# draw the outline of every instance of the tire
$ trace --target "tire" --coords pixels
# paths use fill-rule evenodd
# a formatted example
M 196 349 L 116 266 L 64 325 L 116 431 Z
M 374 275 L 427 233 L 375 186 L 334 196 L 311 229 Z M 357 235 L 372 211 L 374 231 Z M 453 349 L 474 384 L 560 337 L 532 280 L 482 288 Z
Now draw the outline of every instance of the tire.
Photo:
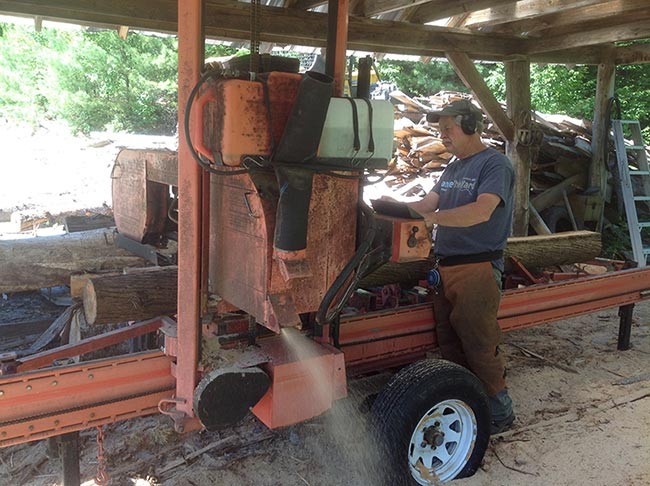
M 479 379 L 468 370 L 451 362 L 440 360 L 424 360 L 415 363 L 397 373 L 377 398 L 372 407 L 372 429 L 380 448 L 385 469 L 382 473 L 385 484 L 398 485 L 422 485 L 437 484 L 473 475 L 480 465 L 488 445 L 490 433 L 490 414 L 488 398 Z

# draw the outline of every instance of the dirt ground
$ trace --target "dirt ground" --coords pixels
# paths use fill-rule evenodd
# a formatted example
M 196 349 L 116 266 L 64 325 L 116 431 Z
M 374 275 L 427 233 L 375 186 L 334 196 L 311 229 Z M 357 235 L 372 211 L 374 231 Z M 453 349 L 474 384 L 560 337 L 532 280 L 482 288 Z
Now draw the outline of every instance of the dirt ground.
M 460 486 L 578 485 L 601 486 L 620 485 L 643 486 L 650 484 L 650 301 L 636 306 L 632 334 L 632 350 L 616 351 L 618 320 L 616 309 L 506 334 L 504 349 L 508 360 L 510 392 L 515 402 L 517 417 L 513 430 L 491 440 L 483 465 L 474 477 L 454 482 Z M 375 446 L 365 432 L 365 414 L 359 410 L 366 395 L 377 391 L 391 377 L 388 373 L 350 381 L 350 397 L 338 402 L 331 411 L 308 422 L 271 432 L 251 416 L 240 426 L 223 432 L 195 432 L 182 437 L 173 432 L 169 418 L 156 416 L 114 424 L 105 428 L 105 458 L 111 485 L 258 485 L 262 486 L 377 485 Z M 152 146 L 150 141 L 119 140 L 119 136 L 101 134 L 72 141 L 63 127 L 49 126 L 34 130 L 23 128 L 10 134 L 6 125 L 0 128 L 4 155 L 0 160 L 3 175 L 0 193 L 0 211 L 25 210 L 34 214 L 94 208 L 110 203 L 110 167 L 120 145 Z M 61 484 L 59 463 L 48 457 L 47 441 L 0 449 L 0 486 Z M 0 298 L 0 323 L 49 317 L 59 312 L 36 294 Z M 81 432 L 82 459 L 81 468 L 83 479 L 90 485 L 98 467 L 95 430 Z M 525 350 L 541 355 L 544 359 L 530 357 Z M 164 146 L 164 140 L 157 140 L 153 146 Z

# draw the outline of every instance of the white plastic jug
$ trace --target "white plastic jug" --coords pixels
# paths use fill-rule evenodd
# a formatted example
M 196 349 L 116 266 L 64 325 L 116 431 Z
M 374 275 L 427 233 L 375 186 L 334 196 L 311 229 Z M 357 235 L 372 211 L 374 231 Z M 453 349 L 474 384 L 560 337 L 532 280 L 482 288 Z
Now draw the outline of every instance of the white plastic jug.
M 374 145 L 374 150 L 370 150 L 370 120 L 368 104 L 364 99 L 337 98 L 331 98 L 318 150 L 317 157 L 319 162 L 337 166 L 354 168 L 358 167 L 385 168 L 393 153 L 393 135 L 394 113 L 393 105 L 389 101 L 377 100 L 370 101 L 372 108 L 372 141 Z M 351 100 L 357 108 L 359 151 L 354 148 L 355 136 L 353 110 Z

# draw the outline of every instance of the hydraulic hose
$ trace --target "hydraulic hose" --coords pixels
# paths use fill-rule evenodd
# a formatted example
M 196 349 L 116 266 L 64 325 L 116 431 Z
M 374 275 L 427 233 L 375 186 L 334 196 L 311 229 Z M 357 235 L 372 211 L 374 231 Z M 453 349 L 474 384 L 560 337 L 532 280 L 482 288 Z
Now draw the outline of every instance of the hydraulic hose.
M 207 70 L 201 77 L 189 94 L 185 109 L 184 118 L 184 133 L 191 154 L 197 163 L 204 169 L 213 174 L 229 176 L 242 174 L 250 172 L 250 169 L 242 169 L 229 171 L 216 169 L 202 159 L 194 147 L 191 140 L 190 117 L 192 106 L 197 95 L 202 85 L 209 79 L 218 77 L 218 72 L 211 70 Z

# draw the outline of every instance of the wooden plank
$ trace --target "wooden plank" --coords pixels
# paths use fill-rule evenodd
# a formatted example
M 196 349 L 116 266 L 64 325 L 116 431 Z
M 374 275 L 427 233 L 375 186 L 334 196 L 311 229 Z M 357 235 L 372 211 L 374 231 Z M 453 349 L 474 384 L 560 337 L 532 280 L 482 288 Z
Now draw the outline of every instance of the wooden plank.
M 530 200 L 533 207 L 539 212 L 543 211 L 561 200 L 568 189 L 575 184 L 581 185 L 584 179 L 584 175 L 580 173 L 566 179 L 565 180 L 540 194 Z
M 94 214 L 80 216 L 76 215 L 69 215 L 64 218 L 64 225 L 67 232 L 72 233 L 97 229 L 115 227 L 115 222 L 112 216 L 96 213 Z
M 526 55 L 531 62 L 598 64 L 601 60 L 600 48 L 593 45 L 582 48 L 567 49 L 562 45 L 552 52 L 534 52 L 527 49 L 536 40 L 515 38 L 485 33 L 472 33 L 446 29 L 420 25 L 367 19 L 353 16 L 350 20 L 349 49 L 433 57 L 443 57 L 445 49 L 451 48 L 466 52 L 470 58 L 486 60 L 514 60 Z M 83 2 L 79 0 L 57 0 L 45 3 L 37 0 L 0 0 L 0 12 L 21 15 L 40 15 L 44 18 L 86 25 L 118 26 L 123 25 L 162 32 L 175 33 L 177 29 L 177 3 L 173 0 L 133 2 L 126 0 L 109 0 L 102 2 Z M 262 6 L 261 41 L 323 47 L 326 39 L 326 21 L 324 13 L 301 11 L 297 8 L 287 9 Z M 206 36 L 213 39 L 248 40 L 250 24 L 248 5 L 237 2 L 229 4 L 207 1 Z M 634 48 L 618 48 L 621 53 L 620 63 L 649 62 L 650 57 L 645 46 Z M 540 4 L 540 0 L 516 2 L 524 10 L 526 5 Z M 597 3 L 592 0 L 588 2 L 573 2 L 572 7 Z M 554 0 L 550 6 L 551 12 L 558 2 Z M 507 20 L 520 17 L 510 15 Z M 452 7 L 456 2 L 447 2 Z M 462 2 L 465 7 L 471 2 Z
M 471 91 L 487 115 L 494 123 L 503 136 L 508 140 L 514 140 L 514 125 L 505 113 L 476 68 L 471 60 L 465 53 L 450 51 L 445 55 L 464 83 Z
M 501 23 L 532 18 L 553 13 L 563 12 L 567 7 L 574 8 L 605 3 L 608 0 L 579 0 L 568 2 L 565 0 L 523 0 L 512 4 L 479 11 L 472 13 L 465 23 L 466 26 L 476 27 L 500 24 Z
M 414 7 L 429 2 L 429 0 L 366 0 L 365 4 L 363 7 L 363 16 L 370 17 L 402 10 L 408 7 Z M 439 3 L 438 1 L 433 3 Z
M 413 9 L 409 17 L 411 21 L 419 23 L 425 23 L 458 15 L 471 14 L 473 12 L 485 10 L 517 3 L 517 0 L 470 0 L 460 1 L 436 0 L 422 5 Z M 469 18 L 469 15 L 464 19 L 463 26 L 465 22 Z
M 312 8 L 318 7 L 327 4 L 327 0 L 296 0 L 292 2 L 291 7 L 296 9 L 305 10 Z
M 533 18 L 509 22 L 493 27 L 490 31 L 513 35 L 524 33 L 535 36 L 539 35 L 541 31 L 573 26 L 578 24 L 596 20 L 606 23 L 612 18 L 631 11 L 643 10 L 647 11 L 648 0 L 617 0 L 600 4 L 577 7 L 570 5 L 562 11 L 545 14 Z
M 637 44 L 632 46 L 617 47 L 614 51 L 615 63 L 618 65 L 629 64 L 646 63 L 650 62 L 650 44 Z
M 528 210 L 528 221 L 538 235 L 548 235 L 552 234 L 552 233 L 544 221 L 541 216 L 535 209 L 532 205 L 529 205 Z M 519 236 L 525 236 L 520 234 Z M 527 234 L 527 228 L 526 231 Z
M 474 55 L 502 56 L 518 50 L 522 45 L 522 41 L 511 37 L 450 31 L 442 27 L 406 25 L 398 22 L 351 17 L 349 25 L 349 41 L 351 49 L 385 50 L 389 52 L 408 51 L 417 48 L 433 51 L 451 46 Z M 154 2 L 131 2 L 127 0 L 108 0 L 101 2 L 83 2 L 79 0 L 56 0 L 45 4 L 38 0 L 22 0 L 18 1 L 0 1 L 0 12 L 34 15 L 41 14 L 45 17 L 85 22 L 124 25 L 166 32 L 175 32 L 177 28 L 177 2 L 170 0 L 162 0 Z M 326 36 L 327 14 L 265 6 L 261 6 L 260 41 L 324 47 Z M 250 14 L 248 5 L 237 2 L 226 5 L 208 2 L 206 6 L 205 31 L 207 36 L 228 39 L 250 39 Z
M 506 154 L 511 161 L 515 171 L 514 195 L 513 202 L 513 236 L 524 236 L 528 234 L 529 216 L 529 206 L 531 159 L 532 150 L 528 147 L 520 144 L 516 136 L 507 140 L 506 147 Z M 510 61 L 505 64 L 506 70 L 506 100 L 508 117 L 514 124 L 514 131 L 531 128 L 528 125 L 530 118 L 531 102 L 530 87 L 530 64 L 526 61 Z
M 650 37 L 650 19 L 645 19 L 621 25 L 606 27 L 564 35 L 557 35 L 550 37 L 546 37 L 528 45 L 526 52 L 529 54 L 552 51 L 570 48 L 632 40 L 645 39 Z

